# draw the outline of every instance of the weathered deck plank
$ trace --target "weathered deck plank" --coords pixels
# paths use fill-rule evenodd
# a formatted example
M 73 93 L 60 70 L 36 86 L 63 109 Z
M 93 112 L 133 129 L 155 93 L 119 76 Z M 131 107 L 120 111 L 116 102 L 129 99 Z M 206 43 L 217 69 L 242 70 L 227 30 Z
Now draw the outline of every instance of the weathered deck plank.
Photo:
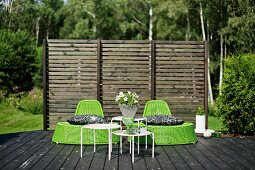
M 17 157 L 13 159 L 11 158 L 9 158 L 11 162 L 6 166 L 2 169 L 14 169 L 20 165 L 25 163 L 25 165 L 27 161 L 25 161 L 30 159 L 32 155 L 33 155 L 40 149 L 44 147 L 50 140 L 49 134 L 44 135 L 40 136 L 38 142 L 34 143 L 32 143 L 29 145 L 27 146 L 30 148 L 24 148 L 23 150 L 19 150 L 21 151 L 20 153 L 14 152 L 13 154 L 9 154 L 15 156 Z M 43 138 L 40 138 L 41 137 Z M 32 147 L 29 147 L 30 146 Z
M 27 139 L 31 139 L 29 140 L 24 140 L 27 142 L 22 141 L 20 142 L 16 142 L 16 146 L 14 143 L 13 148 L 14 146 L 15 150 L 11 150 L 12 148 L 13 147 L 9 147 L 7 152 L 4 152 L 7 150 L 2 151 L 1 154 L 1 161 L 0 168 L 1 168 L 6 165 L 14 162 L 15 164 L 15 161 L 19 161 L 20 160 L 16 159 L 19 155 L 21 155 L 25 157 L 24 153 L 29 150 L 35 145 L 39 146 L 38 142 L 40 142 L 48 132 L 45 131 L 38 134 L 34 133 L 33 135 L 29 135 L 33 137 Z
M 111 160 L 108 160 L 108 145 L 98 145 L 96 153 L 93 152 L 93 145 L 84 145 L 83 150 L 83 157 L 80 158 L 80 145 L 64 145 L 51 142 L 53 131 L 36 131 L 17 134 L 0 135 L 0 169 L 34 169 L 38 170 L 43 169 L 68 169 L 101 169 L 110 170 L 114 169 L 127 170 L 134 169 L 132 170 L 173 169 L 255 169 L 255 136 L 242 138 L 237 137 L 231 138 L 212 138 L 208 139 L 200 138 L 197 143 L 188 145 L 162 146 L 155 146 L 155 158 L 151 158 L 151 146 L 149 145 L 147 150 L 144 149 L 144 146 L 140 146 L 140 154 L 135 153 L 135 162 L 131 163 L 131 156 L 129 153 L 129 144 L 125 142 L 123 149 L 123 154 L 120 153 L 118 144 L 113 145 L 113 150 Z
M 226 151 L 222 150 L 222 148 L 220 148 L 215 144 L 214 144 L 203 138 L 200 138 L 200 142 L 205 145 L 208 149 L 209 150 L 219 157 L 224 161 L 233 169 L 243 169 L 243 165 L 238 162 L 238 160 L 233 158 L 231 154 L 230 156 Z

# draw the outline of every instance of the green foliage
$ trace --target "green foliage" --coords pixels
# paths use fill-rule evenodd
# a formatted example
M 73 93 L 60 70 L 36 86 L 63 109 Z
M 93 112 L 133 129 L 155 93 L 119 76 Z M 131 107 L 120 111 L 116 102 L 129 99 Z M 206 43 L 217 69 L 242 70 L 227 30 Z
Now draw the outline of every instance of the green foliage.
M 254 8 L 255 10 L 255 5 L 254 1 L 244 0 L 228 0 L 225 2 L 227 7 L 227 11 L 229 15 L 227 26 L 225 27 L 223 31 L 228 37 L 227 41 L 230 47 L 230 50 L 234 52 L 239 52 L 248 53 L 250 52 L 255 53 L 255 34 L 254 30 L 255 26 L 255 15 Z
M 36 87 L 38 88 L 42 88 L 42 74 L 43 70 L 42 61 L 43 51 L 43 47 L 38 47 L 37 49 L 37 53 L 35 62 L 35 66 L 36 70 L 33 74 L 33 82 L 35 86 Z
M 35 58 L 36 54 L 34 41 L 31 38 L 27 32 L 23 31 L 19 31 L 15 33 L 5 30 L 0 30 L 0 87 L 3 92 L 6 93 L 22 91 L 31 89 L 33 86 L 32 79 L 32 75 L 35 71 L 35 65 L 34 67 Z
M 216 108 L 215 105 L 213 105 L 209 104 L 208 107 L 208 115 L 214 117 L 218 116 L 217 115 L 216 112 Z
M 15 95 L 11 95 L 6 99 L 9 104 L 14 107 L 20 110 L 21 111 L 36 115 L 37 114 L 42 114 L 43 112 L 42 92 L 42 91 L 38 89 L 34 89 L 27 93 L 20 93 Z
M 204 109 L 200 107 L 198 107 L 196 113 L 196 115 L 205 115 Z
M 255 85 L 254 87 L 255 81 L 255 57 L 254 53 L 249 55 L 237 56 L 227 58 L 226 63 L 226 68 L 224 74 L 222 88 L 222 94 L 218 97 L 216 102 L 218 115 L 223 119 L 223 122 L 229 132 L 233 133 L 244 134 L 251 134 L 255 132 Z

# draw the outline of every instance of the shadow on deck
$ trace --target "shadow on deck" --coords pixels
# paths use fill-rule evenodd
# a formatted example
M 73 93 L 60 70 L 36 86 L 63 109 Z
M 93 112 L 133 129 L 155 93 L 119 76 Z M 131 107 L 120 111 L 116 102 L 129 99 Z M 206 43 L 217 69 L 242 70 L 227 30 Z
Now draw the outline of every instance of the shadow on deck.
M 108 161 L 108 145 L 97 145 L 97 153 L 93 153 L 93 146 L 89 145 L 84 145 L 83 150 L 83 158 L 80 158 L 80 145 L 64 145 L 51 142 L 53 131 L 34 131 L 21 133 L 0 135 L 0 169 L 56 169 L 129 169 L 137 169 L 141 170 L 146 169 L 150 170 L 155 169 L 240 169 L 255 169 L 255 137 L 235 138 L 215 138 L 205 139 L 201 137 L 197 143 L 189 145 L 163 146 L 155 146 L 155 158 L 151 158 L 151 149 L 149 145 L 148 150 L 144 150 L 142 145 L 140 148 L 140 154 L 135 154 L 135 163 L 131 164 L 131 156 L 128 149 L 129 145 L 126 143 L 122 156 L 119 152 L 119 145 L 113 145 L 112 159 Z

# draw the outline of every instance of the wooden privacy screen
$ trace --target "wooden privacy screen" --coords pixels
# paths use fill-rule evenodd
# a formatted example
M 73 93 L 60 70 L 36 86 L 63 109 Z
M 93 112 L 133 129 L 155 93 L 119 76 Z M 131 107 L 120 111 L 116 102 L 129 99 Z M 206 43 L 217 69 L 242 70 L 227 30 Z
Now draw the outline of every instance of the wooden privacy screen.
M 98 99 L 102 104 L 105 116 L 113 116 L 120 115 L 120 111 L 114 97 L 120 92 L 129 90 L 136 92 L 140 97 L 138 114 L 142 114 L 145 103 L 151 99 L 158 99 L 167 101 L 173 114 L 178 116 L 187 121 L 195 121 L 194 113 L 198 107 L 204 107 L 207 113 L 207 54 L 207 46 L 206 42 L 183 41 L 143 41 L 121 40 L 44 40 L 44 129 L 54 128 L 57 122 L 65 121 L 70 117 L 74 115 L 75 109 L 79 101 L 85 99 Z

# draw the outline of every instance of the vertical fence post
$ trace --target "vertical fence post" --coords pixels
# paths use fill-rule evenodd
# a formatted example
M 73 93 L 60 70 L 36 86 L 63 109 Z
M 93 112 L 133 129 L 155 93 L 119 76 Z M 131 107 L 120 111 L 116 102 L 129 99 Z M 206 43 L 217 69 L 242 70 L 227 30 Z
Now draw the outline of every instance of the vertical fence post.
M 47 123 L 49 122 L 48 119 L 48 113 L 49 115 L 48 111 L 47 106 L 48 101 L 47 97 L 48 87 L 48 69 L 47 65 L 48 57 L 48 43 L 46 39 L 44 39 L 43 42 L 43 130 L 47 130 L 49 126 L 48 125 Z
M 208 127 L 208 68 L 209 70 L 208 65 L 208 42 L 206 41 L 204 41 L 204 69 L 205 67 L 204 72 L 204 77 L 205 75 L 204 80 L 205 78 L 204 83 L 204 111 L 206 115 L 206 130 Z
M 101 102 L 102 104 L 101 97 L 101 74 L 102 76 L 101 71 L 101 63 L 102 53 L 102 49 L 101 40 L 99 39 L 97 39 L 97 100 Z
M 156 85 L 155 81 L 156 67 L 155 52 L 156 51 L 155 48 L 155 41 L 153 40 L 151 40 L 151 100 L 154 100 L 155 98 Z

